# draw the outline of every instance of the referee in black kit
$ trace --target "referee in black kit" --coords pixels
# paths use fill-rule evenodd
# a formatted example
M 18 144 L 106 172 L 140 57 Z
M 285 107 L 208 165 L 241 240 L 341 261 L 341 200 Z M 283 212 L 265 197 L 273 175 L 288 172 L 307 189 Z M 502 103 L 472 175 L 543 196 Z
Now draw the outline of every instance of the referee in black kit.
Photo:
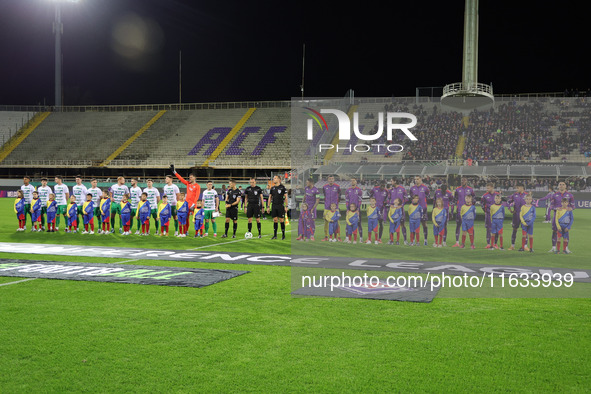
M 252 232 L 252 221 L 254 216 L 257 223 L 258 234 L 259 232 L 258 238 L 262 238 L 261 231 L 261 224 L 260 220 L 261 216 L 261 207 L 264 206 L 263 191 L 260 187 L 256 185 L 256 178 L 251 178 L 248 186 L 244 192 L 245 206 L 244 210 L 248 219 L 248 232 Z
M 226 210 L 225 232 L 222 236 L 222 238 L 227 238 L 228 234 L 230 220 L 234 221 L 233 222 L 233 234 L 232 238 L 236 238 L 237 225 L 238 213 L 238 206 L 241 200 L 241 192 L 236 187 L 235 181 L 232 178 L 229 182 L 229 188 L 226 192 L 225 204 Z
M 277 239 L 278 221 L 281 225 L 282 235 L 282 240 L 285 240 L 285 225 L 284 220 L 287 209 L 288 199 L 287 190 L 281 182 L 281 179 L 278 175 L 274 175 L 273 182 L 274 186 L 271 187 L 267 205 L 267 212 L 271 212 L 274 224 L 274 236 L 270 239 Z

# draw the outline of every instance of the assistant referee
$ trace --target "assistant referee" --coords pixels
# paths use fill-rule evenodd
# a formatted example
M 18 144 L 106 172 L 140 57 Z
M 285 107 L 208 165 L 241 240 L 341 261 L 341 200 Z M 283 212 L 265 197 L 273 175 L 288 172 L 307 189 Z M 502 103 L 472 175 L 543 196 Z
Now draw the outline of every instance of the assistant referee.
M 263 191 L 260 187 L 256 185 L 256 178 L 251 178 L 249 183 L 251 184 L 245 189 L 244 196 L 245 202 L 246 204 L 244 208 L 248 221 L 248 232 L 252 232 L 252 221 L 254 216 L 257 223 L 258 234 L 259 232 L 258 238 L 262 238 L 261 231 L 261 223 L 260 219 L 261 215 L 261 208 L 264 204 Z
M 233 233 L 232 238 L 236 238 L 237 225 L 238 213 L 238 205 L 240 204 L 241 198 L 242 193 L 237 189 L 235 181 L 232 178 L 229 182 L 229 188 L 226 193 L 225 204 L 226 202 L 226 213 L 225 232 L 222 238 L 227 238 L 228 234 L 230 221 L 234 222 L 233 223 Z
M 267 213 L 271 212 L 274 224 L 274 236 L 270 239 L 277 239 L 278 221 L 281 225 L 282 235 L 282 240 L 285 240 L 285 224 L 284 220 L 287 209 L 288 201 L 287 190 L 281 182 L 281 178 L 276 175 L 273 179 L 274 186 L 271 187 L 267 205 Z

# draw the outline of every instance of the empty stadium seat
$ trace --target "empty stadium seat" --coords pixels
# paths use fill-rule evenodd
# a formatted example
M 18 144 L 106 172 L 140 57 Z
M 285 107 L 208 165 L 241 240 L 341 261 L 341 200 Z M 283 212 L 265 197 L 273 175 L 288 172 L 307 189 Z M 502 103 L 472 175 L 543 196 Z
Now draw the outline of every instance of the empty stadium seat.
M 21 129 L 35 114 L 35 112 L 19 111 L 0 111 L 0 147 L 5 143 Z

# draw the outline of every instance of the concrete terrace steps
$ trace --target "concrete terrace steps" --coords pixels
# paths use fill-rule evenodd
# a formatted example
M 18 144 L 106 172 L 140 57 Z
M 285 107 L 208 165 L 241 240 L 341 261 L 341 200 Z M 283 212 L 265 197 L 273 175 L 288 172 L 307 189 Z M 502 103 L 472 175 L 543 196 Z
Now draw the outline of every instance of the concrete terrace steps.
M 0 163 L 10 156 L 12 152 L 18 148 L 42 123 L 51 113 L 49 112 L 41 112 L 43 113 L 38 113 L 24 126 L 8 141 L 4 144 L 0 150 Z
M 117 159 L 147 160 L 153 159 L 174 161 L 175 157 L 186 159 L 200 141 L 215 128 L 222 128 L 231 129 L 242 117 L 247 109 L 205 109 L 203 110 L 170 110 L 165 113 L 162 118 L 135 140 Z M 206 144 L 205 149 L 200 149 L 189 156 L 195 156 L 195 162 L 199 164 L 209 157 L 211 153 L 203 154 L 210 146 Z
M 34 134 L 24 140 L 22 144 L 9 155 L 8 159 L 18 159 L 23 157 L 35 160 L 66 159 L 71 160 L 88 160 L 99 163 L 120 146 L 143 125 L 155 115 L 158 111 L 146 111 L 144 112 L 130 112 L 96 113 L 88 112 L 76 113 L 54 112 L 39 126 Z
M 144 160 L 159 149 L 171 149 L 177 151 L 186 147 L 176 146 L 172 143 L 178 135 L 178 129 L 183 124 L 188 121 L 191 115 L 191 111 L 167 111 L 161 118 L 162 121 L 154 124 L 144 133 L 129 145 L 127 149 L 118 156 L 118 159 L 137 160 Z
M 16 111 L 0 111 L 0 146 L 9 141 L 9 139 L 13 136 L 23 127 L 35 116 L 36 112 Z
M 101 167 L 107 166 L 110 162 L 116 158 L 130 145 L 146 131 L 166 113 L 166 110 L 160 111 L 151 119 L 144 125 L 135 133 L 130 137 L 118 148 L 110 155 L 106 158 L 104 162 L 99 165 Z
M 256 108 L 249 108 L 243 116 L 230 131 L 228 134 L 215 149 L 212 153 L 206 160 L 203 164 L 203 166 L 207 166 L 209 163 L 217 158 L 231 141 L 236 137 L 244 125 L 256 110 Z
M 232 140 L 221 154 L 215 160 L 215 165 L 244 165 L 254 160 L 261 161 L 266 157 L 273 158 L 284 163 L 289 163 L 291 151 L 290 147 L 291 143 L 291 108 L 258 108 L 243 126 L 241 130 Z M 274 142 L 265 146 L 259 145 L 271 128 L 276 128 L 279 127 L 285 127 L 284 131 L 273 133 Z M 273 151 L 268 149 L 273 146 Z

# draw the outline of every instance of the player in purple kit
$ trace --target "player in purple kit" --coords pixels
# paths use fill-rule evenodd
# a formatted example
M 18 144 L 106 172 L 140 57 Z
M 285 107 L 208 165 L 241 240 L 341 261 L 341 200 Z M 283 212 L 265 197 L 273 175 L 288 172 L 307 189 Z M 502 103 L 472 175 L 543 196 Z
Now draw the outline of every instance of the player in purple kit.
M 392 187 L 389 191 L 388 205 L 394 205 L 394 201 L 398 198 L 401 202 L 400 204 L 404 209 L 404 205 L 409 202 L 408 194 L 404 186 L 399 183 L 397 179 L 392 178 Z M 407 235 L 405 223 L 405 217 L 403 214 L 400 223 L 400 228 L 401 228 L 404 240 L 404 244 L 408 246 L 407 239 Z
M 521 221 L 520 214 L 521 208 L 525 203 L 525 196 L 530 194 L 526 192 L 523 184 L 516 184 L 516 192 L 509 197 L 507 201 L 509 203 L 512 214 L 513 212 L 512 224 L 513 230 L 511 240 L 511 246 L 508 250 L 515 250 L 515 242 L 518 229 L 521 227 Z
M 454 198 L 456 209 L 456 232 L 455 230 L 456 238 L 456 242 L 452 247 L 460 247 L 459 239 L 462 226 L 462 217 L 460 211 L 462 206 L 465 205 L 465 198 L 468 194 L 474 198 L 474 191 L 472 187 L 468 186 L 468 182 L 467 178 L 463 177 L 461 179 L 461 186 L 456 188 L 454 192 Z
M 357 182 L 356 178 L 351 178 L 351 186 L 346 190 L 345 195 L 346 208 L 349 210 L 349 205 L 354 203 L 357 208 L 361 207 L 363 191 L 357 186 Z M 358 234 L 359 238 L 359 242 L 362 243 L 363 233 L 362 229 L 361 220 L 358 220 L 357 225 Z
M 556 225 L 556 211 L 562 208 L 562 200 L 566 198 L 569 201 L 567 209 L 574 210 L 575 206 L 575 202 L 573 194 L 567 191 L 566 183 L 562 180 L 558 185 L 558 189 L 552 196 L 550 200 L 551 206 L 552 211 L 553 209 L 552 232 L 552 248 L 549 252 L 556 252 L 557 237 L 558 229 Z
M 419 205 L 421 206 L 422 210 L 421 224 L 422 224 L 424 236 L 424 245 L 426 246 L 428 243 L 427 239 L 428 235 L 428 229 L 427 222 L 429 221 L 428 217 L 427 208 L 427 200 L 429 197 L 430 191 L 428 186 L 422 182 L 422 178 L 419 176 L 415 176 L 415 185 L 410 188 L 410 193 L 411 199 L 414 195 L 419 197 Z
M 553 211 L 552 208 L 552 196 L 554 195 L 555 191 L 553 187 L 549 185 L 547 195 L 544 197 L 536 200 L 535 203 L 536 207 L 539 207 L 539 203 L 544 201 L 548 201 L 546 203 L 546 212 L 545 219 L 542 223 L 551 223 L 551 215 Z
M 340 186 L 334 182 L 334 175 L 329 175 L 327 179 L 328 183 L 323 186 L 324 202 L 324 207 L 325 211 L 329 211 L 332 203 L 336 204 L 336 210 L 339 211 L 339 206 L 341 191 Z M 329 222 L 325 221 L 325 237 L 322 241 L 328 241 L 329 231 Z
M 495 196 L 499 193 L 494 190 L 494 184 L 490 182 L 486 184 L 486 193 L 481 197 L 480 204 L 485 214 L 485 218 L 486 238 L 487 244 L 485 249 L 489 249 L 492 247 L 491 242 L 491 233 L 492 223 L 490 211 L 490 207 L 495 203 Z
M 381 244 L 381 240 L 383 232 L 383 222 L 385 217 L 387 217 L 387 213 L 385 211 L 385 205 L 387 201 L 389 193 L 388 189 L 386 187 L 386 182 L 382 179 L 379 184 L 372 189 L 369 196 L 375 198 L 376 202 L 376 206 L 378 210 L 378 237 L 377 242 Z
M 453 215 L 453 199 L 454 197 L 452 192 L 448 190 L 447 184 L 442 184 L 440 188 L 435 191 L 433 201 L 433 208 L 435 208 L 437 199 L 441 199 L 443 203 L 443 207 L 446 211 L 446 217 L 445 221 L 443 225 L 444 229 L 442 246 L 446 246 L 447 231 L 447 227 L 449 220 L 450 214 Z M 451 212 L 449 211 L 451 207 Z
M 316 210 L 320 200 L 318 196 L 320 192 L 315 186 L 314 180 L 311 178 L 309 178 L 306 183 L 305 193 L 304 197 L 304 201 L 308 206 L 308 210 L 311 214 L 314 219 L 316 218 Z

